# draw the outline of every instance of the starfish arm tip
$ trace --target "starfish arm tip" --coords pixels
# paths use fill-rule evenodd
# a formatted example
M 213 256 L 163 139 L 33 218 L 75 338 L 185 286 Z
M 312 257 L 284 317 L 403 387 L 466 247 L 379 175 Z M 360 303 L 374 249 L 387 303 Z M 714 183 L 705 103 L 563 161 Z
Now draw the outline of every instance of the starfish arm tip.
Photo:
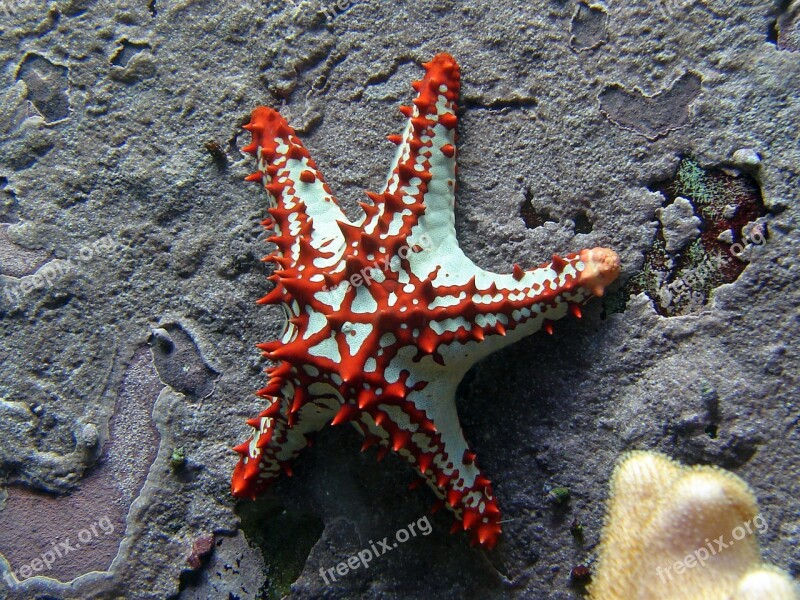
M 602 297 L 606 288 L 617 278 L 620 272 L 620 262 L 618 254 L 611 249 L 600 247 L 583 250 L 578 254 L 585 267 L 579 277 L 579 284 L 595 296 Z

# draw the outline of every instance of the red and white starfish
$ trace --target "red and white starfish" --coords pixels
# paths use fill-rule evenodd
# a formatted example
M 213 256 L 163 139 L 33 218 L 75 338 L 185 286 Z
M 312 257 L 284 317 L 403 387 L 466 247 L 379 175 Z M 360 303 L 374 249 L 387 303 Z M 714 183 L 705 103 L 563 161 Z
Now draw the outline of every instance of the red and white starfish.
M 466 371 L 481 358 L 543 328 L 552 333 L 552 322 L 570 313 L 580 318 L 580 306 L 593 295 L 598 296 L 619 274 L 619 261 L 614 251 L 602 248 L 581 251 L 525 271 L 516 265 L 511 275 L 492 274 L 475 265 L 459 247 L 453 223 L 456 180 L 456 102 L 459 93 L 460 69 L 452 56 L 442 53 L 425 65 L 425 78 L 412 84 L 418 95 L 411 107 L 400 107 L 408 122 L 402 134 L 388 136 L 398 147 L 384 190 L 368 194 L 372 203 L 361 203 L 364 215 L 354 224 L 343 213 L 305 147 L 280 114 L 267 107 L 256 108 L 246 129 L 252 133 L 252 143 L 243 149 L 258 159 L 258 170 L 246 179 L 264 184 L 271 207 L 264 225 L 275 232 L 269 240 L 278 248 L 264 260 L 275 262 L 274 289 L 258 302 L 282 305 L 288 319 L 281 339 L 259 345 L 265 357 L 278 364 L 268 370 L 269 383 L 257 393 L 269 403 L 265 411 L 247 422 L 254 430 L 253 436 L 235 449 L 242 456 L 233 474 L 232 491 L 236 497 L 254 497 L 282 472 L 290 473 L 290 461 L 308 445 L 308 437 L 328 424 L 351 423 L 365 438 L 362 450 L 377 444 L 380 458 L 390 449 L 408 459 L 474 540 L 487 547 L 495 545 L 500 532 L 499 511 L 488 479 L 481 473 L 462 433 L 455 406 L 455 390 Z

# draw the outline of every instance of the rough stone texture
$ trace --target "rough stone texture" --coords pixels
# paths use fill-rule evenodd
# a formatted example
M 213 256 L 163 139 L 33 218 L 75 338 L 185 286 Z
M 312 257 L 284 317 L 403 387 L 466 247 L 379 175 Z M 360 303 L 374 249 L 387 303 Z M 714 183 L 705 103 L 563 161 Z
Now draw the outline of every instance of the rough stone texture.
M 66 582 L 90 571 L 107 571 L 125 533 L 127 514 L 144 483 L 158 446 L 158 433 L 150 415 L 163 385 L 158 381 L 149 350 L 144 346 L 134 354 L 120 388 L 120 393 L 109 424 L 109 439 L 96 465 L 68 495 L 52 497 L 26 488 L 13 487 L 9 489 L 5 507 L 0 513 L 0 547 L 19 581 L 32 576 L 19 573 L 19 569 L 50 552 L 49 562 L 31 573 Z M 97 426 L 87 422 L 81 431 L 77 444 L 88 449 L 97 448 L 99 441 Z
M 382 137 L 402 127 L 397 105 L 413 97 L 409 84 L 422 70 L 415 64 L 445 49 L 460 60 L 463 76 L 457 233 L 468 255 L 484 268 L 504 271 L 597 244 L 620 252 L 624 280 L 639 269 L 656 233 L 655 211 L 664 200 L 647 185 L 672 177 L 683 154 L 711 167 L 730 165 L 737 149 L 750 148 L 762 158 L 754 171 L 763 191 L 770 237 L 735 282 L 721 287 L 697 314 L 662 318 L 643 295 L 632 298 L 624 312 L 603 318 L 596 302 L 580 322 L 558 323 L 555 336 L 532 337 L 476 366 L 462 385 L 459 409 L 465 432 L 494 485 L 505 520 L 501 544 L 490 554 L 468 546 L 463 535 L 447 536 L 451 519 L 441 512 L 430 518 L 432 533 L 414 538 L 327 586 L 318 573 L 425 516 L 432 495 L 405 489 L 412 472 L 393 456 L 376 465 L 373 452 L 358 454 L 359 436 L 347 429 L 328 429 L 294 467 L 297 476 L 273 487 L 272 499 L 316 515 L 325 525 L 290 593 L 290 598 L 579 597 L 568 576 L 574 565 L 591 564 L 612 464 L 625 449 L 654 448 L 688 463 L 711 463 L 731 469 L 753 485 L 770 528 L 762 538 L 766 560 L 800 575 L 799 365 L 798 174 L 797 116 L 800 67 L 791 39 L 797 12 L 777 2 L 666 2 L 662 11 L 643 1 L 612 3 L 583 15 L 577 2 L 444 1 L 354 2 L 341 11 L 334 2 L 275 0 L 264 3 L 33 1 L 6 2 L 0 29 L 0 221 L 6 223 L 0 253 L 33 270 L 41 259 L 70 266 L 17 295 L 20 271 L 0 274 L 0 441 L 0 472 L 6 485 L 64 494 L 84 487 L 105 443 L 131 359 L 154 329 L 181 328 L 196 369 L 220 373 L 208 398 L 165 386 L 152 408 L 158 448 L 122 443 L 123 451 L 149 457 L 147 480 L 125 516 L 125 535 L 108 573 L 88 573 L 66 585 L 37 577 L 13 586 L 0 577 L 0 596 L 10 598 L 156 598 L 196 596 L 197 585 L 255 598 L 263 575 L 278 580 L 291 539 L 246 551 L 228 482 L 236 458 L 228 448 L 244 434 L 243 418 L 256 414 L 263 367 L 253 344 L 278 335 L 282 314 L 253 304 L 268 286 L 262 264 L 264 196 L 241 180 L 253 167 L 236 149 L 250 138 L 238 126 L 260 102 L 279 108 L 300 133 L 351 217 L 364 188 L 378 188 L 394 149 Z M 220 568 L 218 547 L 193 588 L 182 575 L 193 540 L 209 533 L 236 542 L 237 569 Z M 557 508 L 546 496 L 554 485 L 570 488 L 571 502 Z M 526 202 L 548 217 L 539 225 L 520 216 Z M 573 24 L 575 16 L 604 16 L 603 29 Z M 93 450 L 81 442 L 86 424 L 95 426 L 99 442 Z M 178 471 L 169 466 L 173 449 L 183 447 L 188 463 Z M 583 544 L 569 532 L 575 518 L 584 525 Z M 106 514 L 105 496 L 99 494 L 93 516 Z M 208 141 L 226 153 L 226 162 L 208 151 Z M 72 535 L 84 527 L 75 517 Z
M 666 207 L 657 209 L 656 214 L 663 228 L 663 234 L 665 239 L 667 252 L 672 253 L 681 249 L 688 243 L 700 235 L 699 226 L 701 222 L 699 218 L 694 215 L 693 207 L 690 201 L 684 198 L 678 197 L 674 202 Z
M 796 52 L 800 51 L 800 2 L 794 0 L 787 5 L 785 10 L 779 16 L 774 26 L 777 44 L 779 48 Z
M 38 270 L 38 268 L 46 262 L 49 255 L 41 250 L 31 250 L 18 245 L 12 240 L 8 234 L 8 226 L 4 225 L 0 227 L 0 271 L 5 275 L 17 278 L 21 278 Z
M 589 5 L 583 2 L 579 2 L 571 22 L 571 32 L 570 47 L 577 52 L 591 50 L 608 41 L 607 32 L 607 13 L 602 5 Z
M 232 598 L 243 600 L 257 600 L 264 585 L 266 567 L 259 551 L 249 545 L 243 533 L 239 531 L 236 536 L 219 538 L 215 543 L 213 551 L 204 566 L 187 585 L 180 597 L 184 600 L 200 600 Z
M 689 122 L 689 106 L 699 96 L 703 79 L 696 74 L 687 72 L 674 81 L 669 87 L 651 95 L 645 94 L 637 87 L 630 91 L 620 84 L 609 85 L 599 95 L 601 112 L 613 123 L 619 126 L 644 135 L 648 140 L 654 140 L 667 134 L 671 131 L 686 126 Z

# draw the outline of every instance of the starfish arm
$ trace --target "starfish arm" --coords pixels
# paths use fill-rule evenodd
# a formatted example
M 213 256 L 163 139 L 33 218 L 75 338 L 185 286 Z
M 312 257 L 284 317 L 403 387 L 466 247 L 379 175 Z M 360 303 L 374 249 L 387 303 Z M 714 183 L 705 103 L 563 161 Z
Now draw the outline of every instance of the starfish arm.
M 423 65 L 426 72 L 422 80 L 413 82 L 412 86 L 418 93 L 411 106 L 403 106 L 399 109 L 409 119 L 401 135 L 388 136 L 398 147 L 391 165 L 385 186 L 380 194 L 368 193 L 375 207 L 368 211 L 364 229 L 367 233 L 376 233 L 389 238 L 398 238 L 412 246 L 434 238 L 439 245 L 449 239 L 455 243 L 456 237 L 453 209 L 455 197 L 456 175 L 456 103 L 460 86 L 460 70 L 453 57 L 442 52 Z
M 254 498 L 268 487 L 270 483 L 282 473 L 292 474 L 290 463 L 309 445 L 309 437 L 329 424 L 336 414 L 341 404 L 340 400 L 334 396 L 308 399 L 305 390 L 288 383 L 283 387 L 279 396 L 271 396 L 267 391 L 270 385 L 259 392 L 259 396 L 270 400 L 270 407 L 246 423 L 253 428 L 253 433 L 249 439 L 234 449 L 241 457 L 234 471 L 231 485 L 232 495 L 236 497 Z
M 343 250 L 345 239 L 338 224 L 349 222 L 310 155 L 294 131 L 277 111 L 263 106 L 253 110 L 250 122 L 243 127 L 252 133 L 252 142 L 242 150 L 257 157 L 259 169 L 245 179 L 262 183 L 270 196 L 270 218 L 263 224 L 274 229 L 274 236 L 269 239 L 278 245 L 278 252 L 268 257 L 285 268 L 297 267 L 305 261 L 314 260 L 319 268 L 336 264 Z M 304 239 L 307 248 L 301 258 L 302 245 L 300 239 Z
M 438 287 L 435 301 L 428 306 L 434 319 L 430 322 L 431 331 L 445 344 L 455 343 L 444 358 L 445 363 L 466 362 L 468 367 L 488 355 L 542 329 L 552 334 L 554 321 L 570 315 L 581 318 L 581 307 L 593 297 L 603 295 L 606 287 L 618 277 L 620 267 L 617 253 L 605 248 L 596 248 L 561 257 L 555 255 L 551 261 L 532 269 L 523 270 L 515 266 L 515 273 L 500 275 L 477 269 L 465 283 Z M 445 283 L 454 279 L 439 276 L 432 284 Z M 465 351 L 463 344 L 472 340 L 476 341 Z M 461 270 L 459 279 L 463 281 L 465 270 Z
M 432 436 L 423 432 L 412 435 L 410 441 L 401 451 L 417 468 L 433 491 L 444 503 L 474 542 L 491 549 L 496 543 L 501 531 L 499 522 L 500 514 L 489 479 L 482 474 L 477 464 L 475 453 L 471 451 L 464 437 L 457 414 L 455 399 L 455 388 L 459 379 L 438 379 L 418 392 L 412 392 L 408 398 L 416 410 L 424 412 L 429 418 L 437 433 Z M 419 463 L 429 457 L 430 466 L 425 469 Z M 454 524 L 453 531 L 458 530 Z
M 552 334 L 554 321 L 570 314 L 580 318 L 580 307 L 593 296 L 600 296 L 619 273 L 619 258 L 612 250 L 601 248 L 586 250 L 564 257 L 554 256 L 551 261 L 533 269 L 525 270 L 515 267 L 513 274 L 502 275 L 491 273 L 476 266 L 457 248 L 440 255 L 438 249 L 424 249 L 409 254 L 405 260 L 395 262 L 387 275 L 404 283 L 403 293 L 394 304 L 400 314 L 393 320 L 389 315 L 381 317 L 403 344 L 415 344 L 422 355 L 430 355 L 440 364 L 466 369 L 485 356 L 541 329 Z
M 353 403 L 352 410 L 343 409 L 341 413 L 351 413 L 353 426 L 366 438 L 361 451 L 377 445 L 379 461 L 389 450 L 395 452 L 412 464 L 420 476 L 431 488 L 440 500 L 440 505 L 447 506 L 474 541 L 488 547 L 494 546 L 500 533 L 499 517 L 500 512 L 494 499 L 490 482 L 480 471 L 463 435 L 458 418 L 455 402 L 455 388 L 460 378 L 437 378 L 423 384 L 422 389 L 410 391 L 401 398 L 384 394 L 363 398 L 360 404 Z M 429 364 L 436 371 L 437 365 Z

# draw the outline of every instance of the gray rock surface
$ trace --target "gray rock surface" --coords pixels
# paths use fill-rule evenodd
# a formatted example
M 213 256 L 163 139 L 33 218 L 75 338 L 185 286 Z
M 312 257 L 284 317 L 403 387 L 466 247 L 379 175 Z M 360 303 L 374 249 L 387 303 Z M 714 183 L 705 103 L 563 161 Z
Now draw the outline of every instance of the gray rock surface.
M 665 207 L 656 210 L 656 215 L 661 223 L 665 239 L 667 252 L 672 253 L 679 251 L 700 235 L 700 227 L 701 221 L 694 213 L 693 207 L 688 199 L 677 197 L 674 202 Z
M 732 470 L 752 484 L 770 528 L 761 539 L 767 561 L 800 575 L 799 291 L 798 224 L 800 77 L 796 6 L 782 12 L 779 3 L 665 0 L 583 5 L 570 0 L 529 3 L 505 1 L 331 2 L 280 0 L 251 3 L 14 0 L 0 4 L 0 331 L 0 471 L 6 506 L 33 490 L 56 494 L 65 535 L 74 536 L 114 508 L 125 535 L 101 563 L 69 556 L 86 571 L 69 583 L 36 576 L 19 583 L 8 575 L 40 557 L 0 546 L 0 596 L 15 599 L 258 597 L 325 598 L 579 598 L 568 574 L 575 565 L 592 563 L 613 463 L 627 449 L 656 449 L 689 463 L 716 464 Z M 632 299 L 622 313 L 605 315 L 596 301 L 580 322 L 558 322 L 555 337 L 536 335 L 476 366 L 460 387 L 459 410 L 465 433 L 493 484 L 505 519 L 501 544 L 491 553 L 470 547 L 462 533 L 449 537 L 450 515 L 430 516 L 431 534 L 415 538 L 327 585 L 319 573 L 426 515 L 434 497 L 426 490 L 406 490 L 412 473 L 396 456 L 377 464 L 350 429 L 330 429 L 295 465 L 296 476 L 276 483 L 267 500 L 283 508 L 255 518 L 229 495 L 234 445 L 246 435 L 244 420 L 260 410 L 253 392 L 264 380 L 255 342 L 274 338 L 282 327 L 280 310 L 254 305 L 265 289 L 264 196 L 241 180 L 253 167 L 239 149 L 250 137 L 238 127 L 259 103 L 279 108 L 300 134 L 351 217 L 365 189 L 380 187 L 393 150 L 383 137 L 403 126 L 397 105 L 408 102 L 422 62 L 441 50 L 455 55 L 463 72 L 457 227 L 465 252 L 482 267 L 502 271 L 599 244 L 620 253 L 624 280 L 639 270 L 655 236 L 660 197 L 647 186 L 673 176 L 680 156 L 691 155 L 705 166 L 738 166 L 744 148 L 762 157 L 751 167 L 762 188 L 769 237 L 736 281 L 715 290 L 711 302 L 692 315 L 662 318 L 643 294 Z M 220 543 L 196 572 L 187 563 L 194 541 L 211 532 Z M 157 355 L 154 330 L 167 331 L 185 365 Z M 98 474 L 112 479 L 78 511 L 68 507 Z M 529 228 L 520 213 L 526 202 L 549 218 Z M 555 485 L 570 488 L 571 501 L 558 507 L 547 496 Z M 182 447 L 187 461 L 176 469 L 170 457 Z M 113 424 L 129 413 L 137 416 L 115 434 Z M 11 520 L 12 534 L 27 535 L 21 519 Z M 575 519 L 583 525 L 583 541 L 569 532 Z M 120 456 L 110 469 L 107 448 Z

